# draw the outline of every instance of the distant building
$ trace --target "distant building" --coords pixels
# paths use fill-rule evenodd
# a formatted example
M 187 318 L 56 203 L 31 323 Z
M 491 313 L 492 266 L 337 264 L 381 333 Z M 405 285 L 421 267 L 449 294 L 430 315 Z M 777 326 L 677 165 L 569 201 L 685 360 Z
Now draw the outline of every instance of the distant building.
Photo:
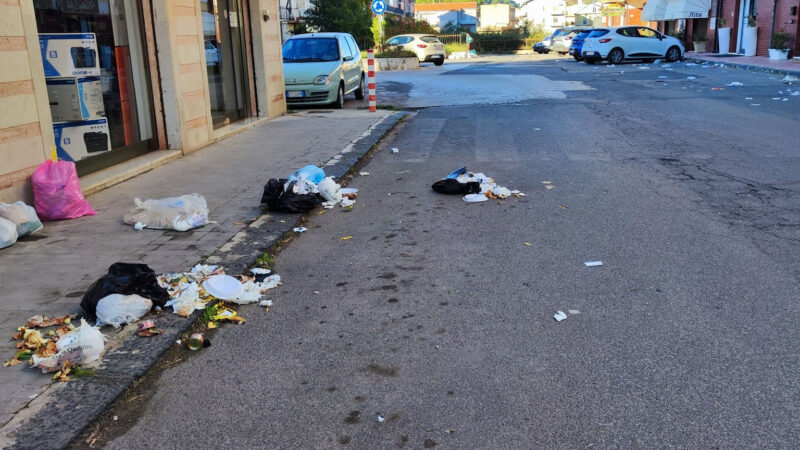
M 304 16 L 307 8 L 311 6 L 309 0 L 279 0 L 279 7 L 280 29 L 283 42 L 284 41 L 293 35 L 299 26 L 305 22 Z
M 513 5 L 507 4 L 488 4 L 479 6 L 479 21 L 477 29 L 479 32 L 486 31 L 499 31 L 511 29 L 515 28 L 515 9 Z
M 387 7 L 386 9 L 386 13 L 407 17 L 414 15 L 414 0 L 386 0 Z
M 414 15 L 417 20 L 423 20 L 427 22 L 434 28 L 440 31 L 450 23 L 463 30 L 473 32 L 477 31 L 477 2 L 449 2 L 445 3 L 416 3 L 414 6 Z

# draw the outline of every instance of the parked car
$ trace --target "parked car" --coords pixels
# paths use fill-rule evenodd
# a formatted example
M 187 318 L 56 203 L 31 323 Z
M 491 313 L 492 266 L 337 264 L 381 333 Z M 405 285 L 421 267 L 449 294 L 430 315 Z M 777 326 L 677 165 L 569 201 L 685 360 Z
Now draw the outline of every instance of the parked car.
M 402 49 L 414 52 L 417 56 L 420 62 L 432 62 L 436 65 L 442 65 L 446 57 L 446 53 L 444 45 L 436 36 L 423 34 L 405 34 L 392 37 L 384 44 L 389 48 L 395 48 Z
M 609 27 L 607 32 L 594 31 L 584 41 L 581 53 L 582 58 L 589 64 L 593 64 L 598 61 L 607 59 L 609 63 L 616 64 L 632 59 L 650 62 L 662 58 L 669 62 L 673 62 L 683 58 L 685 49 L 681 41 L 673 37 L 665 35 L 648 27 L 637 26 Z
M 558 53 L 564 55 L 568 53 L 572 38 L 587 27 L 565 27 L 563 28 L 559 28 L 553 33 L 550 48 L 550 50 Z
M 569 49 L 569 54 L 573 56 L 576 61 L 582 61 L 581 50 L 583 45 L 584 39 L 592 33 L 596 29 L 586 29 L 581 31 L 572 38 L 571 43 Z
M 352 92 L 358 100 L 364 99 L 364 72 L 362 68 L 361 53 L 354 39 L 350 34 L 329 32 L 303 34 L 292 36 L 284 44 L 282 49 L 286 104 L 303 104 L 312 105 L 331 104 L 336 108 L 343 108 L 345 95 Z
M 550 34 L 549 36 L 545 36 L 543 40 L 534 44 L 532 48 L 534 52 L 542 54 L 546 54 L 550 52 L 551 38 Z

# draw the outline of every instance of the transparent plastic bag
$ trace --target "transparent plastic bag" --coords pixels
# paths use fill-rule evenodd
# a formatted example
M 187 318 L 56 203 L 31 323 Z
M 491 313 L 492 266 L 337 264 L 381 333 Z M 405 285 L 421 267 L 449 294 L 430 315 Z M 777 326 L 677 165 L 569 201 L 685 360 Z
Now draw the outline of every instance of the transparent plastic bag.
M 172 229 L 178 231 L 185 231 L 202 226 L 208 223 L 208 216 L 209 212 L 205 198 L 198 194 L 194 193 L 188 195 L 159 199 L 150 199 L 143 202 L 137 197 L 134 201 L 137 206 L 122 217 L 124 222 L 133 225 L 139 224 L 143 227 L 157 229 Z
M 18 201 L 13 204 L 9 204 L 0 202 L 0 216 L 9 220 L 15 223 L 17 228 L 18 237 L 23 237 L 41 230 L 43 226 L 36 213 L 35 209 L 21 201 Z
M 13 245 L 17 240 L 18 236 L 17 227 L 15 223 L 7 219 L 0 217 L 0 249 Z
M 64 363 L 68 361 L 71 366 L 90 363 L 98 359 L 104 350 L 105 342 L 105 336 L 101 333 L 97 327 L 93 327 L 88 324 L 85 319 L 81 319 L 81 326 L 62 337 L 56 344 L 57 354 L 47 358 L 40 358 L 34 355 L 33 358 L 33 365 L 40 368 L 44 372 L 53 372 L 61 369 Z
M 123 324 L 134 322 L 138 320 L 152 309 L 153 301 L 135 294 L 129 295 L 115 294 L 111 294 L 99 300 L 96 307 L 95 312 L 98 326 L 106 325 L 110 325 L 116 328 Z

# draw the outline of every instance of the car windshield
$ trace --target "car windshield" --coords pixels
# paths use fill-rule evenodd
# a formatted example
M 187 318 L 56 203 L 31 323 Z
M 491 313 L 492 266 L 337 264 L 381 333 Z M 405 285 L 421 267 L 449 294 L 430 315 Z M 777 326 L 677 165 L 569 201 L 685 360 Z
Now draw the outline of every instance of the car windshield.
M 283 62 L 311 62 L 336 61 L 340 59 L 337 40 L 334 38 L 302 38 L 298 39 L 290 39 L 283 45 Z
M 563 29 L 557 29 L 552 35 L 553 38 L 561 36 L 567 34 L 567 30 Z

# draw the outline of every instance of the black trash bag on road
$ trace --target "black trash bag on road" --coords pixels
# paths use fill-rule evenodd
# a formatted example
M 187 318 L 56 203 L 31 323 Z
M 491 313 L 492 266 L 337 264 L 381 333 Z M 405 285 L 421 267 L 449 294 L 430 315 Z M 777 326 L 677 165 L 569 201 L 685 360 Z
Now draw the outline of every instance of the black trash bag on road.
M 296 182 L 292 182 L 284 189 L 288 179 L 270 179 L 264 188 L 261 200 L 262 205 L 266 205 L 269 210 L 293 213 L 305 213 L 311 210 L 324 201 L 323 197 L 317 193 L 301 194 L 295 194 L 292 190 Z
M 144 264 L 127 263 L 117 262 L 110 266 L 107 274 L 96 281 L 84 295 L 80 305 L 90 318 L 95 318 L 97 303 L 103 298 L 111 294 L 119 294 L 128 295 L 135 294 L 153 301 L 154 306 L 164 307 L 166 302 L 170 299 L 169 292 L 158 284 L 156 273 L 148 266 Z
M 432 189 L 436 192 L 444 194 L 455 195 L 465 195 L 479 193 L 481 192 L 480 183 L 478 182 L 474 182 L 460 183 L 456 178 L 446 178 L 436 182 L 432 185 Z

